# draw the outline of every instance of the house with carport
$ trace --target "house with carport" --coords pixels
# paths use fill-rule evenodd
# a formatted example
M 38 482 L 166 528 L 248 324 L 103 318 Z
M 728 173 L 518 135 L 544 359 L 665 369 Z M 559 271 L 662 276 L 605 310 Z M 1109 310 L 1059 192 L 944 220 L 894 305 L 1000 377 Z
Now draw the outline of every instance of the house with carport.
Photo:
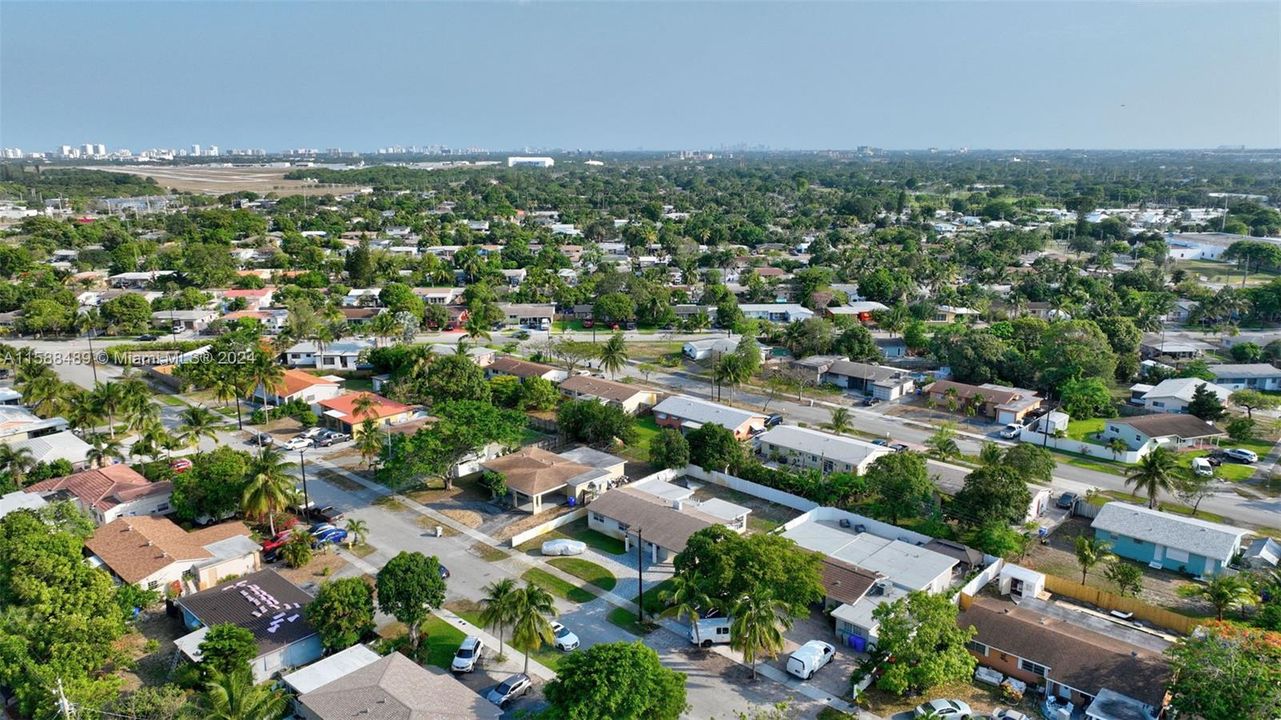
M 1158 568 L 1200 577 L 1211 577 L 1226 571 L 1229 563 L 1245 547 L 1245 540 L 1251 533 L 1245 529 L 1164 512 L 1136 505 L 1114 501 L 1103 506 L 1091 524 L 1095 537 L 1108 543 L 1113 554 Z
M 814 468 L 824 473 L 839 472 L 864 474 L 876 459 L 892 452 L 889 448 L 861 440 L 792 425 L 778 425 L 755 438 L 757 452 L 763 460 L 798 468 Z
M 479 466 L 486 471 L 501 474 L 510 493 L 513 507 L 535 514 L 542 512 L 548 505 L 575 504 L 589 502 L 622 479 L 626 461 L 615 456 L 589 448 L 577 448 L 561 454 L 556 454 L 535 446 L 529 446 L 508 454 L 482 461 Z
M 831 364 L 822 375 L 822 382 L 861 395 L 883 401 L 892 401 L 914 393 L 916 385 L 911 373 L 895 368 L 845 360 L 839 360 Z
M 623 540 L 627 551 L 634 551 L 638 543 L 642 543 L 641 552 L 653 564 L 670 563 L 686 547 L 689 537 L 700 530 L 715 525 L 722 525 L 737 533 L 745 532 L 750 509 L 716 498 L 698 502 L 692 500 L 693 490 L 656 479 L 613 489 L 598 498 L 588 506 L 589 527 L 602 533 Z
M 1123 418 L 1111 418 L 1106 420 L 1103 431 L 1098 436 L 1102 445 L 1114 438 L 1120 438 L 1131 451 L 1149 450 L 1157 446 L 1166 446 L 1176 449 L 1196 447 L 1208 444 L 1211 440 L 1224 436 L 1224 432 L 1210 422 L 1204 421 L 1194 416 L 1185 414 L 1160 413 L 1156 414 Z

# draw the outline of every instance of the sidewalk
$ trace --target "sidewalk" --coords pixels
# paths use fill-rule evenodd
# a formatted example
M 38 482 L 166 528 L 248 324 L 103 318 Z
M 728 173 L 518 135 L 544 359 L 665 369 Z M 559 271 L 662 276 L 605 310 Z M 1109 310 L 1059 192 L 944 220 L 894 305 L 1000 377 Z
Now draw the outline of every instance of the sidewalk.
M 499 643 L 496 637 L 446 609 L 433 610 L 433 614 L 449 623 L 458 627 L 468 635 L 477 636 L 490 648 L 498 648 Z M 553 679 L 557 676 L 554 671 L 531 658 L 529 662 L 529 673 L 546 681 Z M 516 660 L 519 668 L 523 669 L 524 653 L 503 642 L 503 654 L 507 655 L 509 661 Z M 487 669 L 498 669 L 487 665 Z

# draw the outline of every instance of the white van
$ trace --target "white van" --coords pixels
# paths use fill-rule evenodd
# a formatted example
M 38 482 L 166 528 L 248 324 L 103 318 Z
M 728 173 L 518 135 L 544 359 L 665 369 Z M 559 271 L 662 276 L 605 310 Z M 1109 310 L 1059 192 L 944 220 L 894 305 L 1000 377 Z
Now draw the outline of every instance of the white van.
M 691 626 L 689 636 L 691 643 L 698 644 L 705 648 L 715 644 L 728 644 L 731 640 L 731 619 L 723 617 L 700 619 L 696 624 Z
M 834 656 L 834 647 L 830 644 L 822 641 L 812 640 L 803 645 L 789 657 L 786 668 L 789 673 L 804 680 L 808 680 L 820 669 L 830 662 Z
M 1212 476 L 1214 472 L 1213 466 L 1207 458 L 1203 457 L 1198 457 L 1191 460 L 1191 468 L 1197 476 L 1208 477 Z

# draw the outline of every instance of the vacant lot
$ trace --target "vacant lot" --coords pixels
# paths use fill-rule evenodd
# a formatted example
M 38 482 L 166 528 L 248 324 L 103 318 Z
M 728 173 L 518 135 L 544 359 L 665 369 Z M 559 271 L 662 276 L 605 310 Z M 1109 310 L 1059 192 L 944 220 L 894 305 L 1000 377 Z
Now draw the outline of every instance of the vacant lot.
M 338 194 L 355 191 L 355 186 L 323 186 L 316 183 L 297 180 L 285 180 L 284 176 L 291 168 L 190 166 L 156 166 L 152 167 L 121 167 L 99 168 L 115 172 L 153 178 L 161 185 L 174 191 L 204 193 L 218 195 L 240 191 L 252 191 L 263 195 L 273 192 L 283 195 L 311 195 Z
M 799 511 L 780 505 L 728 488 L 691 479 L 690 487 L 695 489 L 693 499 L 700 502 L 712 498 L 718 498 L 748 508 L 752 511 L 748 518 L 748 529 L 752 532 L 768 532 L 801 515 Z

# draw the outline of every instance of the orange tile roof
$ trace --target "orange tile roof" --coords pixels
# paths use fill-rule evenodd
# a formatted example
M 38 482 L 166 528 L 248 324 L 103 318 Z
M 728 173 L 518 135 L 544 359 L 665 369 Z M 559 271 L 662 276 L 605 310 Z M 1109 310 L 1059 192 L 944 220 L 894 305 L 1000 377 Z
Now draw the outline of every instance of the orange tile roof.
M 318 385 L 330 385 L 337 384 L 332 381 L 297 369 L 286 369 L 283 374 L 281 382 L 272 388 L 273 392 L 283 396 L 290 396 L 307 388 Z
M 349 422 L 359 422 L 365 419 L 380 419 L 408 412 L 412 407 L 391 400 L 371 392 L 358 392 L 319 401 L 319 406 L 342 413 Z M 356 418 L 355 403 L 357 399 L 364 396 L 369 396 L 377 403 L 367 414 Z
M 85 545 L 117 575 L 127 583 L 136 583 L 177 561 L 192 561 L 208 559 L 214 557 L 204 546 L 238 535 L 248 537 L 252 534 L 242 522 L 231 522 L 188 533 L 172 522 L 162 517 L 146 516 L 130 516 L 120 518 L 97 529 Z
M 40 494 L 64 490 L 75 496 L 88 506 L 104 511 L 126 501 L 149 495 L 172 492 L 172 483 L 166 482 L 151 483 L 126 464 L 115 464 L 103 468 L 88 470 L 58 478 L 54 478 L 39 482 L 27 487 L 24 492 Z

